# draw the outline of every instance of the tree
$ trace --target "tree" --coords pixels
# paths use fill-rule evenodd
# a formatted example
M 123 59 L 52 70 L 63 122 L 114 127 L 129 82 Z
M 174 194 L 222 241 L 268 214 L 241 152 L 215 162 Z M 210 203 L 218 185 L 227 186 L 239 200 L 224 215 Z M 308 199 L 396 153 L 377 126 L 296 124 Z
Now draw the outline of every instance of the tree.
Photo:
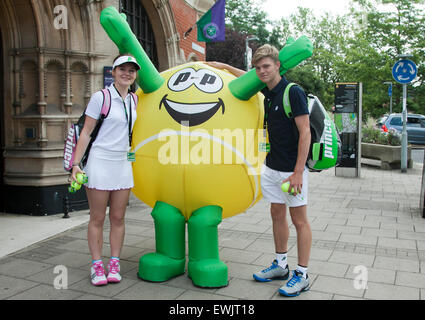
M 367 106 L 367 111 L 371 114 L 376 115 L 376 111 L 371 108 L 388 100 L 385 90 L 386 86 L 381 83 L 387 81 L 394 81 L 391 74 L 392 67 L 397 60 L 399 54 L 412 54 L 412 59 L 418 66 L 418 76 L 408 87 L 408 111 L 424 113 L 425 93 L 424 82 L 425 76 L 425 0 L 382 0 L 384 6 L 392 9 L 387 11 L 377 10 L 377 1 L 363 0 L 356 0 L 363 10 L 367 10 L 367 22 L 364 29 L 358 32 L 352 42 L 354 47 L 358 48 L 361 38 L 368 42 L 369 52 L 374 51 L 374 56 L 370 57 L 369 67 L 373 73 L 373 77 L 367 80 L 366 84 L 371 88 L 368 99 L 377 104 Z M 402 108 L 401 102 L 402 86 L 396 83 L 393 87 L 394 110 L 400 112 Z M 359 11 L 352 10 L 352 16 L 359 16 Z M 346 54 L 352 56 L 353 50 L 349 50 Z M 363 61 L 362 65 L 367 66 L 367 61 Z
M 266 27 L 271 21 L 267 18 L 267 14 L 261 7 L 259 0 L 226 0 L 226 27 L 246 35 L 256 35 L 260 39 L 259 43 L 266 43 L 269 36 L 269 32 Z
M 259 0 L 227 0 L 226 11 L 226 20 L 229 31 L 229 43 L 207 43 L 207 59 L 214 56 L 216 60 L 229 63 L 240 68 L 244 67 L 245 38 L 252 34 L 259 38 L 258 44 L 271 43 L 280 50 L 289 36 L 298 37 L 304 34 L 312 40 L 314 48 L 313 55 L 299 66 L 289 71 L 286 76 L 290 80 L 299 83 L 308 91 L 318 96 L 326 108 L 330 109 L 334 102 L 334 88 L 336 82 L 363 82 L 363 112 L 364 118 L 371 116 L 377 117 L 388 111 L 387 85 L 382 82 L 393 81 L 393 110 L 397 112 L 401 111 L 402 86 L 394 82 L 391 73 L 392 67 L 397 60 L 400 53 L 412 54 L 412 60 L 418 65 L 418 76 L 408 87 L 408 110 L 419 113 L 424 113 L 425 97 L 425 6 L 425 0 L 353 0 L 350 12 L 340 16 L 334 16 L 327 13 L 317 18 L 310 9 L 299 7 L 297 12 L 289 17 L 274 21 L 270 21 L 262 9 Z
M 250 47 L 254 50 L 260 45 L 267 42 L 269 36 L 269 32 L 266 27 L 269 22 L 267 15 L 261 8 L 258 0 L 253 1 L 249 0 L 226 0 L 226 41 L 222 42 L 211 42 L 206 44 L 206 59 L 210 61 L 214 60 L 227 63 L 241 69 L 246 69 L 245 62 L 246 38 L 251 35 L 255 35 L 259 39 L 257 43 L 251 43 Z
M 207 61 L 217 61 L 227 63 L 231 65 L 240 69 L 245 69 L 245 63 L 244 59 L 245 49 L 245 40 L 246 36 L 239 32 L 233 30 L 229 28 L 226 28 L 225 35 L 226 41 L 219 42 L 215 42 L 207 43 L 206 58 Z

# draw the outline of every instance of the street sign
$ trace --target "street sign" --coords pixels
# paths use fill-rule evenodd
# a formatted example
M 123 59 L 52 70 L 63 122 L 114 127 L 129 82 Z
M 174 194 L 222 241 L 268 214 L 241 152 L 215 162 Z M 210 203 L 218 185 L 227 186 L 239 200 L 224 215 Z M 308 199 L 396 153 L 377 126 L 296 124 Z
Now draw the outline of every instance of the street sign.
M 388 94 L 391 98 L 392 94 L 392 83 L 391 83 L 388 88 Z
M 407 59 L 403 59 L 398 61 L 394 64 L 392 71 L 393 78 L 399 83 L 403 84 L 407 84 L 414 80 L 417 74 L 417 68 L 416 64 L 412 61 Z

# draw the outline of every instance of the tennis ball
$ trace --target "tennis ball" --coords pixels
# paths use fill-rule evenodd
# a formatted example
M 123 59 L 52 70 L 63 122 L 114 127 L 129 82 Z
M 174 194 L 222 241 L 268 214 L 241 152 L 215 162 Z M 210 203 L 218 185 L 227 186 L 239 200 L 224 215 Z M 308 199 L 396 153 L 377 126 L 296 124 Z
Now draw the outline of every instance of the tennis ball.
M 281 186 L 282 191 L 285 192 L 289 192 L 289 189 L 290 183 L 288 182 L 284 183 Z M 291 193 L 295 192 L 294 191 L 294 188 L 292 188 Z
M 76 176 L 76 181 L 81 185 L 89 181 L 88 180 L 88 179 L 86 175 L 81 173 L 77 173 Z
M 81 187 L 81 183 L 80 185 L 77 181 L 73 181 L 71 184 L 71 187 L 75 189 L 75 190 L 79 190 Z

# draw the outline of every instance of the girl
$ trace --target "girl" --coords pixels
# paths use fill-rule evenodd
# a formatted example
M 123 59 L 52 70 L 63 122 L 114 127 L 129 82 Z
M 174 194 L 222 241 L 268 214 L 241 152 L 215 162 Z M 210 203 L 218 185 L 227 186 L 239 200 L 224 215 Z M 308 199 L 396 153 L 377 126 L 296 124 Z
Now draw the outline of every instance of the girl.
M 124 239 L 125 229 L 124 217 L 131 189 L 134 185 L 132 172 L 130 147 L 132 129 L 137 116 L 136 111 L 136 102 L 129 92 L 129 88 L 135 81 L 137 72 L 140 68 L 135 58 L 130 55 L 126 54 L 119 56 L 114 60 L 112 74 L 115 82 L 108 87 L 111 97 L 111 104 L 109 114 L 105 119 L 92 146 L 87 163 L 84 169 L 88 177 L 88 181 L 85 186 L 90 210 L 90 218 L 88 228 L 88 245 L 92 257 L 91 274 L 91 283 L 96 286 L 121 281 L 119 258 Z M 85 112 L 86 116 L 84 126 L 77 144 L 71 179 L 76 181 L 76 174 L 82 171 L 80 162 L 90 140 L 90 136 L 99 118 L 103 100 L 103 93 L 99 90 L 91 98 Z M 101 258 L 103 239 L 103 227 L 109 200 L 110 238 L 111 258 L 107 267 L 108 273 L 105 272 Z

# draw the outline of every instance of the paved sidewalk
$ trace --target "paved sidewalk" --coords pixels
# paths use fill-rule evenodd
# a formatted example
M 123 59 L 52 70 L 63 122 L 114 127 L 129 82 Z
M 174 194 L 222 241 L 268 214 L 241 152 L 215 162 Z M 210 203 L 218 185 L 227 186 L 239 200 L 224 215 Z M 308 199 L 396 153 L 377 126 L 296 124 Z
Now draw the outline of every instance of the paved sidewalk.
M 87 224 L 87 212 L 71 213 L 71 219 L 62 219 L 60 214 L 50 218 L 60 225 L 76 220 L 79 225 L 63 232 L 61 227 L 51 224 L 60 233 L 42 241 L 37 240 L 16 252 L 0 257 L 0 299 L 165 299 L 178 300 L 199 299 L 212 300 L 257 299 L 266 300 L 289 299 L 398 299 L 425 300 L 425 221 L 419 209 L 419 197 L 422 172 L 422 164 L 415 163 L 413 168 L 404 173 L 399 170 L 385 171 L 369 166 L 362 166 L 362 178 L 347 178 L 335 177 L 334 170 L 310 174 L 309 209 L 308 213 L 313 231 L 313 239 L 309 271 L 312 289 L 295 298 L 283 298 L 276 292 L 283 282 L 257 283 L 252 278 L 252 274 L 270 264 L 274 257 L 274 249 L 268 203 L 262 200 L 245 213 L 224 220 L 219 227 L 220 258 L 228 264 L 230 281 L 228 287 L 217 289 L 203 289 L 194 286 L 186 274 L 163 283 L 151 283 L 137 279 L 138 261 L 141 255 L 154 250 L 155 244 L 153 220 L 150 215 L 151 209 L 133 197 L 126 215 L 126 236 L 121 258 L 123 281 L 119 284 L 93 288 L 89 281 L 89 264 L 91 260 L 86 240 Z M 295 268 L 297 261 L 296 232 L 291 224 L 288 258 L 290 267 Z M 109 225 L 106 221 L 104 235 L 104 263 L 110 254 L 108 243 Z M 67 289 L 55 289 L 55 285 L 64 285 L 58 279 L 67 274 Z M 0 237 L 0 248 L 8 244 Z M 360 277 L 367 275 L 367 283 Z M 0 214 L 0 227 L 4 221 Z M 34 218 L 26 216 L 21 221 Z

